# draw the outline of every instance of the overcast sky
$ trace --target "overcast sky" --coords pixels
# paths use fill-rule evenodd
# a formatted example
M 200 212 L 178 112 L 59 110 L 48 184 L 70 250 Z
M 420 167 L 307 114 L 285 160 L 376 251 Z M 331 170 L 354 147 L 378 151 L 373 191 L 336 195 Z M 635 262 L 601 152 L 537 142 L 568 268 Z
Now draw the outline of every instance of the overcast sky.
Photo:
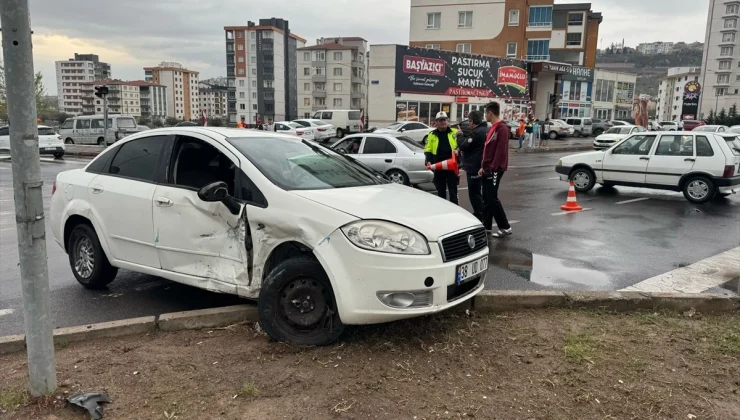
M 408 42 L 409 0 L 317 0 L 307 1 L 285 0 L 129 0 L 125 1 L 99 0 L 31 0 L 35 70 L 42 71 L 49 94 L 56 94 L 54 61 L 70 59 L 76 53 L 97 53 L 102 60 L 111 63 L 113 76 L 124 80 L 143 79 L 143 67 L 156 65 L 161 61 L 176 61 L 193 70 L 199 71 L 202 78 L 225 76 L 225 52 L 223 27 L 227 25 L 245 25 L 248 20 L 257 22 L 260 18 L 279 17 L 289 20 L 292 32 L 308 40 L 309 45 L 314 45 L 316 38 L 338 36 L 361 36 L 373 44 L 393 43 L 404 44 Z M 639 42 L 666 41 L 703 42 L 709 0 L 592 0 L 592 9 L 604 15 L 600 30 L 600 48 L 624 39 L 627 46 L 636 46 Z M 580 3 L 584 0 L 556 0 L 556 3 Z

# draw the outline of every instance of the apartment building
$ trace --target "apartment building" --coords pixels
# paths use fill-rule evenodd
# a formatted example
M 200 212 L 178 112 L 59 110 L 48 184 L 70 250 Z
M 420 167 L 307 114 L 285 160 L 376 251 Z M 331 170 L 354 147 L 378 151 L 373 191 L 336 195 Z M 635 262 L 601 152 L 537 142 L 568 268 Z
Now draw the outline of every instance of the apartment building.
M 113 80 L 102 80 L 102 81 L 81 82 L 81 92 L 83 114 L 88 115 L 100 115 L 104 113 L 103 99 L 99 98 L 94 95 L 95 91 L 95 87 L 104 86 L 108 86 L 107 104 L 108 102 L 108 113 L 113 114 L 128 115 L 137 117 L 141 117 L 141 109 L 140 90 L 138 85 L 133 82 L 129 82 Z
M 227 99 L 228 95 L 228 88 L 225 86 L 221 86 L 203 82 L 200 82 L 199 89 L 201 109 L 206 111 L 206 115 L 210 118 L 220 118 L 224 119 L 228 117 L 227 109 L 228 103 Z
M 318 38 L 316 45 L 297 49 L 298 74 L 297 78 L 298 94 L 298 116 L 309 118 L 317 111 L 325 109 L 364 109 L 367 105 L 367 62 L 366 58 L 368 45 L 365 39 L 357 37 Z
M 740 0 L 710 0 L 706 29 L 700 83 L 702 90 L 698 113 L 700 117 L 706 118 L 710 111 L 718 112 L 723 109 L 727 110 L 733 105 L 740 104 L 740 37 L 738 33 L 740 17 Z
M 82 92 L 82 83 L 95 80 L 95 64 L 91 61 L 79 61 L 71 59 L 66 61 L 55 61 L 56 70 L 57 94 L 58 107 L 59 111 L 73 115 L 79 115 L 83 113 Z
M 551 0 L 411 0 L 410 27 L 410 46 L 425 48 L 537 61 L 549 61 L 593 68 L 595 64 L 599 26 L 602 20 L 601 13 L 593 12 L 590 3 L 556 4 Z
M 246 26 L 225 26 L 226 62 L 228 87 L 227 108 L 229 122 L 234 123 L 243 117 L 248 123 L 253 124 L 259 119 L 264 122 L 270 119 L 274 121 L 295 119 L 298 115 L 297 59 L 296 50 L 305 46 L 306 40 L 290 32 L 289 21 L 279 18 L 259 19 L 259 24 L 249 21 Z
M 166 101 L 167 111 L 166 115 L 180 120 L 195 120 L 200 118 L 199 81 L 199 72 L 184 68 L 180 63 L 172 62 L 161 62 L 157 67 L 144 67 L 145 77 L 145 81 L 164 86 L 166 89 L 167 100 Z
M 684 119 L 695 119 L 697 111 L 698 97 L 700 93 L 700 87 L 697 92 L 698 82 L 700 80 L 701 68 L 697 67 L 675 67 L 668 69 L 667 76 L 660 81 L 658 99 L 656 109 L 656 119 L 660 121 L 680 121 Z M 684 98 L 687 99 L 687 106 L 684 105 Z
M 132 81 L 131 84 L 139 87 L 140 100 L 141 106 L 141 117 L 149 119 L 150 121 L 157 120 L 164 120 L 167 116 L 167 88 L 163 85 L 159 85 L 152 82 L 142 81 Z
M 81 61 L 92 62 L 93 64 L 95 80 L 106 80 L 111 78 L 111 65 L 107 63 L 99 61 L 99 56 L 95 54 L 80 54 L 74 53 L 74 61 Z
M 632 107 L 634 98 L 637 75 L 628 73 L 619 72 L 596 69 L 595 71 L 592 94 L 593 110 L 592 117 L 604 120 L 620 120 L 624 118 L 632 118 Z
M 642 54 L 648 55 L 657 54 L 669 54 L 673 52 L 675 43 L 671 42 L 662 42 L 658 41 L 658 42 L 645 43 L 641 43 L 637 46 L 636 50 Z

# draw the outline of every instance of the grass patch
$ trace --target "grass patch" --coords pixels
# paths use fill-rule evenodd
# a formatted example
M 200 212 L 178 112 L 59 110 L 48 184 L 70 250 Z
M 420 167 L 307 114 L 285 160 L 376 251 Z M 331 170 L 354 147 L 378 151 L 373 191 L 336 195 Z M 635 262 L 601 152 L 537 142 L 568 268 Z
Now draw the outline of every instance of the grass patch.
M 25 405 L 29 400 L 29 396 L 27 392 L 23 391 L 6 390 L 4 391 L 0 391 L 0 409 L 7 410 L 12 410 L 22 405 Z
M 254 384 L 250 382 L 247 382 L 240 388 L 239 393 L 241 395 L 254 396 L 259 394 L 259 388 Z
M 56 348 L 59 349 L 63 349 L 67 347 L 69 343 L 69 342 L 68 338 L 64 337 L 60 337 L 56 342 Z
M 571 334 L 566 337 L 565 355 L 568 360 L 574 362 L 589 361 L 593 358 L 593 353 L 598 346 L 598 341 L 588 334 L 583 333 L 579 334 Z
M 715 338 L 718 343 L 718 348 L 724 353 L 732 355 L 740 356 L 740 327 L 731 327 L 720 331 L 718 331 L 718 337 Z

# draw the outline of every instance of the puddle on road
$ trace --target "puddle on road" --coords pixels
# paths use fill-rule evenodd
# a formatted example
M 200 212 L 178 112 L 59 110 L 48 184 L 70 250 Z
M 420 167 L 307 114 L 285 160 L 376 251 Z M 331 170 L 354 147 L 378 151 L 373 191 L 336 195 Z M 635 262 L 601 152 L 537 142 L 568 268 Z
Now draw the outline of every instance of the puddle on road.
M 514 250 L 510 249 L 502 253 L 492 253 L 488 264 L 514 273 L 525 280 L 545 286 L 561 288 L 565 284 L 576 286 L 583 289 L 604 289 L 611 285 L 612 281 L 608 275 L 602 272 L 586 268 L 572 266 L 575 262 L 533 253 L 522 250 Z

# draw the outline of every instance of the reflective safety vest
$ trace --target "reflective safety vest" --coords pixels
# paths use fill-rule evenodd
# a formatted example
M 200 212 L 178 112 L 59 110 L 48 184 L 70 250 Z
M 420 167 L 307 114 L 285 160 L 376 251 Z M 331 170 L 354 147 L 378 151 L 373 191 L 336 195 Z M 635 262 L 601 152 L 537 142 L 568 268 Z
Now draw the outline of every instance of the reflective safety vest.
M 427 142 L 425 146 L 425 152 L 430 153 L 436 156 L 439 143 L 439 139 L 435 133 L 435 131 L 433 131 L 428 134 L 427 138 Z M 458 148 L 456 137 L 457 129 L 452 127 L 451 130 L 448 134 L 448 138 L 450 146 L 453 151 Z

